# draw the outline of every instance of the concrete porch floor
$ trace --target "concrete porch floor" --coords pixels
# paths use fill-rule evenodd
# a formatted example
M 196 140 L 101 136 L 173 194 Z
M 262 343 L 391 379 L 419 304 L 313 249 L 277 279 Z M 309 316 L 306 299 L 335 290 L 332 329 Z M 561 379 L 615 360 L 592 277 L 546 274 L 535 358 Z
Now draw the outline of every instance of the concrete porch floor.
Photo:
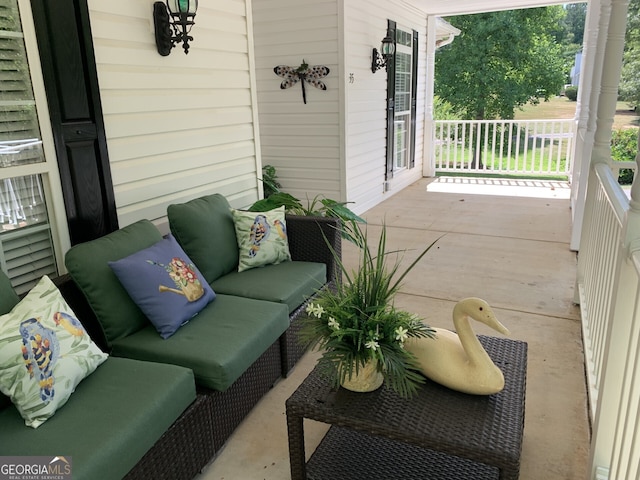
M 569 250 L 570 227 L 569 186 L 564 182 L 477 179 L 441 177 L 421 180 L 365 213 L 371 238 L 376 239 L 383 221 L 387 226 L 388 246 L 394 249 L 407 249 L 402 262 L 410 262 L 429 242 L 442 237 L 410 274 L 396 300 L 397 305 L 421 316 L 429 325 L 453 329 L 451 313 L 456 301 L 469 296 L 482 297 L 493 307 L 499 320 L 511 331 L 511 338 L 528 342 L 528 362 L 525 424 L 520 480 L 569 480 L 585 478 L 590 438 L 579 311 L 572 302 L 576 269 L 576 253 Z M 278 382 L 243 422 L 214 461 L 203 471 L 197 480 L 284 480 L 290 478 L 285 413 L 285 401 L 314 366 L 318 353 L 306 353 L 289 377 Z M 307 454 L 312 452 L 328 427 L 308 420 L 305 425 Z M 358 252 L 349 244 L 343 244 L 345 264 L 355 269 Z M 473 322 L 476 333 L 501 335 Z

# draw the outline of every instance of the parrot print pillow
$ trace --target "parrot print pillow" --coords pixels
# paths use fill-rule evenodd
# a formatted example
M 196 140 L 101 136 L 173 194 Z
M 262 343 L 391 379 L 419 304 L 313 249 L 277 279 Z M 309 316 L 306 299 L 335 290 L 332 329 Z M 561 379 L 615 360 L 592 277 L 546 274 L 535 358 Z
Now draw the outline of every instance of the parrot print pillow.
M 167 339 L 212 301 L 215 299 L 215 294 L 202 275 L 170 233 L 166 238 L 147 248 L 115 262 L 108 263 L 129 295 L 154 326 L 163 339 Z
M 93 342 L 54 284 L 47 276 L 43 276 L 37 285 L 7 314 L 0 316 L 0 391 L 11 399 L 28 427 L 37 428 L 66 403 L 78 384 L 108 358 Z
M 284 206 L 265 212 L 251 212 L 232 209 L 239 252 L 239 260 L 238 271 L 241 272 L 245 270 L 270 264 L 276 264 L 291 260 L 285 221 L 285 208 Z

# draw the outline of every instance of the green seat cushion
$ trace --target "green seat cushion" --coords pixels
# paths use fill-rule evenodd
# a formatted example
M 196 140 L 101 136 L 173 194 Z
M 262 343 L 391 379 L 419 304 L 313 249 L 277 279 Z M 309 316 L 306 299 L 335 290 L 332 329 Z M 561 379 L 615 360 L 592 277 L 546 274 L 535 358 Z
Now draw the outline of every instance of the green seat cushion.
M 114 341 L 112 355 L 168 363 L 184 366 L 193 370 L 197 385 L 211 389 L 224 391 L 274 343 L 289 326 L 287 309 L 284 305 L 276 303 L 225 295 L 217 295 L 216 299 L 206 307 L 193 319 L 168 339 L 160 338 L 154 328 L 150 326 L 128 337 Z
M 215 194 L 195 199 L 185 203 L 168 205 L 167 212 L 171 232 L 187 254 L 198 268 L 208 283 L 238 268 L 239 255 L 233 218 L 229 204 L 225 197 L 219 194 Z
M 211 286 L 216 293 L 252 298 L 280 303 L 287 305 L 289 314 L 326 283 L 326 265 L 322 263 L 292 261 L 252 269 L 241 272 L 233 271 L 213 282 Z
M 121 479 L 143 456 L 182 413 L 195 399 L 195 386 L 192 371 L 181 367 L 110 357 L 90 376 L 81 383 L 65 405 L 51 418 L 37 429 L 26 427 L 16 408 L 6 408 L 0 412 L 0 451 L 2 455 L 43 456 L 67 455 L 72 457 L 73 480 L 90 479 Z
M 101 325 L 109 346 L 116 339 L 129 335 L 149 325 L 148 319 L 136 305 L 107 263 L 118 260 L 151 246 L 162 240 L 162 236 L 155 226 L 148 220 L 142 220 L 94 240 L 73 246 L 65 255 L 65 263 L 69 273 L 87 299 Z

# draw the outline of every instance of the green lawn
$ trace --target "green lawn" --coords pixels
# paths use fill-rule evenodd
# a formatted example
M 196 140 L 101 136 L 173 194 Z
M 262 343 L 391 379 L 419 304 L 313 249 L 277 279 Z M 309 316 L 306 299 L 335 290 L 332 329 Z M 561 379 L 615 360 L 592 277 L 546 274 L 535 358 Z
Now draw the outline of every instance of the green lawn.
M 494 151 L 490 148 L 486 151 L 482 149 L 483 162 L 488 173 L 494 170 L 507 170 L 524 174 L 528 172 L 551 172 L 561 176 L 565 173 L 566 164 L 564 151 L 562 151 L 558 162 L 557 144 L 553 155 L 549 156 L 549 145 L 535 148 L 528 148 L 517 151 L 512 151 L 510 156 L 506 152 Z M 467 166 L 472 165 L 475 169 L 475 163 L 472 149 L 459 146 L 446 151 L 436 150 L 436 166 L 441 167 L 453 167 L 460 168 L 462 162 Z
M 521 110 L 516 112 L 515 119 L 519 120 L 540 119 L 567 119 L 574 118 L 577 106 L 577 102 L 570 101 L 565 97 L 556 97 L 547 102 L 541 102 L 538 106 L 527 105 Z M 616 115 L 614 119 L 614 128 L 623 128 L 638 127 L 640 124 L 640 116 L 630 108 L 626 102 L 618 102 L 617 106 Z

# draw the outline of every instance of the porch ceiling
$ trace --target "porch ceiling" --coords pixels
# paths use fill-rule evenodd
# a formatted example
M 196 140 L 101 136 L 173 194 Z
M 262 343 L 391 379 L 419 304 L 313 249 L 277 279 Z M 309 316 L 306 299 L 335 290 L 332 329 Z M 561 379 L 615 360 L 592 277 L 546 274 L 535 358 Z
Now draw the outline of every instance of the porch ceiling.
M 406 2 L 430 15 L 447 16 L 451 15 L 470 14 L 493 11 L 540 7 L 551 5 L 568 3 L 567 1 L 555 0 L 458 0 L 454 2 L 450 0 L 406 0 Z

